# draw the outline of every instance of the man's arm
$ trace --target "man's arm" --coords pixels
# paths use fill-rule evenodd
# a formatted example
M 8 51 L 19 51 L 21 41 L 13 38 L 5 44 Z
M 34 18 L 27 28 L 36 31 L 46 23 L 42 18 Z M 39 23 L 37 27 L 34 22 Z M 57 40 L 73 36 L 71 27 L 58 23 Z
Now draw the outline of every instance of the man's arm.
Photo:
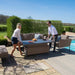
M 54 41 L 55 39 L 54 33 L 55 34 L 54 32 L 55 28 L 52 28 L 52 35 Z
M 47 40 L 49 40 L 50 34 L 48 34 Z
M 50 36 L 50 34 L 48 34 L 48 39 Z
M 48 27 L 48 40 L 50 37 L 50 32 Z

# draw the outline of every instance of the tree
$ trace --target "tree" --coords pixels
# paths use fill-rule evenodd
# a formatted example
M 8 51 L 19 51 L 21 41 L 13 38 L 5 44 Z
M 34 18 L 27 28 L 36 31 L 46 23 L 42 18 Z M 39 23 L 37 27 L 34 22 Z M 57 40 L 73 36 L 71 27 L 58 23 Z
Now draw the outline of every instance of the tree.
M 26 18 L 28 19 L 34 19 L 30 16 L 28 17 Z
M 0 24 L 6 24 L 7 20 L 9 17 L 9 16 L 4 15 L 0 14 Z

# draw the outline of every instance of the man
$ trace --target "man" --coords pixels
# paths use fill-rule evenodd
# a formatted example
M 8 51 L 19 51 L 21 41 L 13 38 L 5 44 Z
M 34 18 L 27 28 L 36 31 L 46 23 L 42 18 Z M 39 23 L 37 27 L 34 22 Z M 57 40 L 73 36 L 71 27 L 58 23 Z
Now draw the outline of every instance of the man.
M 66 35 L 66 32 L 64 30 L 61 35 Z
M 49 21 L 47 22 L 48 26 L 48 40 L 50 37 L 50 33 L 52 36 L 53 41 L 54 39 L 54 48 L 53 52 L 55 52 L 56 41 L 58 36 L 58 33 L 56 29 L 51 23 L 51 21 Z M 51 43 L 49 45 L 51 48 Z
M 62 31 L 62 34 L 58 36 L 57 40 L 55 41 L 59 42 L 61 39 L 66 38 L 68 39 L 68 36 L 66 36 L 66 32 L 64 31 Z
M 61 35 L 61 39 L 69 39 L 69 36 L 67 36 L 65 31 L 63 31 Z

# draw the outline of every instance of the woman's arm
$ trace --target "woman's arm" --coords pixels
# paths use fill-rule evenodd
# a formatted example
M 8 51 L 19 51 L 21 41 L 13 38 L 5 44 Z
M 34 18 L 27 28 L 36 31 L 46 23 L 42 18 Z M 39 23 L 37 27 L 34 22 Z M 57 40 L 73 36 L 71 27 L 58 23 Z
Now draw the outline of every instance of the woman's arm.
M 18 35 L 18 39 L 21 43 L 22 42 L 20 34 L 20 30 L 19 29 L 17 33 Z
M 50 37 L 50 32 L 48 27 L 48 40 Z

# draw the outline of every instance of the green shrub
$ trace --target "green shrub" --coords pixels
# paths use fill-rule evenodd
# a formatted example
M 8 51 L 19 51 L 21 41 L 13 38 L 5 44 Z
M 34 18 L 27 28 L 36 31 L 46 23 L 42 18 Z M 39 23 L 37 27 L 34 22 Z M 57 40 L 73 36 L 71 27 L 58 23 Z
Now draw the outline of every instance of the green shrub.
M 3 26 L 0 26 L 0 32 L 4 32 L 7 31 L 7 27 Z
M 7 35 L 10 39 L 11 37 L 13 32 L 16 27 L 16 24 L 20 22 L 20 18 L 16 17 L 17 16 L 13 16 L 7 19 Z
M 7 40 L 3 38 L 4 39 L 0 39 L 0 45 L 7 45 Z
M 72 32 L 75 32 L 75 28 L 74 27 Z
M 70 32 L 72 27 L 70 26 L 63 26 L 65 30 L 65 31 L 69 31 Z

